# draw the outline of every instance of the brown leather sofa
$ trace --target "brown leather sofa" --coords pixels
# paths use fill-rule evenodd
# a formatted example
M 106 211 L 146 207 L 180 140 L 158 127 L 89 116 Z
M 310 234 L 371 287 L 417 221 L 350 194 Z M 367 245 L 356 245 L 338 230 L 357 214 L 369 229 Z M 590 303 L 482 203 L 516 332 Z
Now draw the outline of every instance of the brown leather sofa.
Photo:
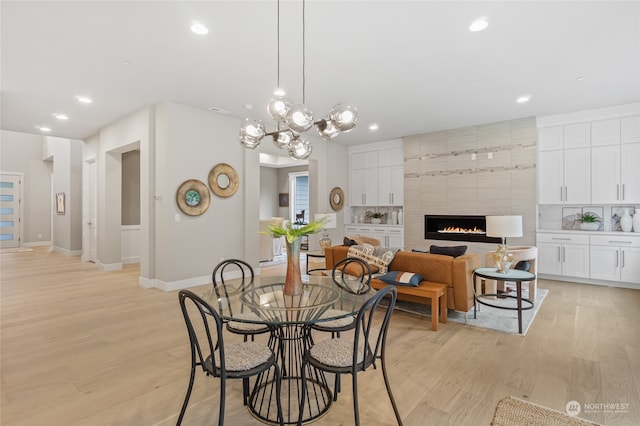
M 442 283 L 447 285 L 447 308 L 466 313 L 474 306 L 472 283 L 472 274 L 474 269 L 481 267 L 481 256 L 475 252 L 456 257 L 435 254 L 403 251 L 398 251 L 389 265 L 389 271 L 398 271 L 418 273 L 423 277 L 422 285 L 428 282 Z M 331 270 L 336 262 L 347 257 L 349 246 L 333 246 L 325 249 L 325 257 L 326 269 Z M 420 287 L 397 286 L 399 300 L 403 300 L 428 304 L 430 300 L 420 296 L 420 292 L 415 290 Z M 375 277 L 372 281 L 372 287 L 381 288 L 388 285 Z

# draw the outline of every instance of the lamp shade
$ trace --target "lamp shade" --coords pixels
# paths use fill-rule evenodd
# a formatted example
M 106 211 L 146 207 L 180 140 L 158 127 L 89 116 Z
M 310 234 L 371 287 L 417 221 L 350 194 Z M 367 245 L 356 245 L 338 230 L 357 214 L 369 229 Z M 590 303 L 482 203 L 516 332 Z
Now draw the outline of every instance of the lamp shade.
M 337 227 L 337 215 L 334 213 L 318 213 L 314 215 L 314 220 L 317 221 L 325 219 L 324 220 L 326 221 L 323 226 L 323 228 L 328 229 L 332 229 Z
M 486 216 L 486 235 L 489 237 L 498 237 L 502 238 L 509 237 L 520 237 L 523 235 L 522 222 L 522 216 Z

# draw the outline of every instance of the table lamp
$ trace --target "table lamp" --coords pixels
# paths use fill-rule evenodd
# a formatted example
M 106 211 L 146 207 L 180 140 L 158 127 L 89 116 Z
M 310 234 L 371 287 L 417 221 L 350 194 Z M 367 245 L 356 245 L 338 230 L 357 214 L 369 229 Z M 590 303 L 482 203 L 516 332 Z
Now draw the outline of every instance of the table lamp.
M 499 273 L 506 273 L 509 269 L 513 261 L 514 255 L 509 252 L 506 239 L 509 237 L 520 237 L 523 235 L 522 224 L 522 216 L 486 216 L 486 235 L 489 237 L 498 237 L 502 239 L 502 243 L 493 255 L 494 262 Z
M 335 213 L 319 213 L 314 215 L 314 220 L 317 221 L 321 220 L 325 220 L 325 223 L 323 225 L 323 234 L 319 241 L 320 248 L 324 252 L 326 248 L 331 246 L 332 242 L 327 233 L 325 229 L 332 229 L 337 227 L 337 217 Z

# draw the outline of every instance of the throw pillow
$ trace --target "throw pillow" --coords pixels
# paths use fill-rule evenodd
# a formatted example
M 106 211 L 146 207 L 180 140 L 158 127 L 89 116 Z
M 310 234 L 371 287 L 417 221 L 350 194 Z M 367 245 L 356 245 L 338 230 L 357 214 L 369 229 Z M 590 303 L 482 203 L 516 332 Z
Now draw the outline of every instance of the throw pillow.
M 408 286 L 417 287 L 423 279 L 423 278 L 420 274 L 408 272 L 396 271 L 390 271 L 384 275 L 379 277 L 379 279 L 386 283 L 391 284 L 402 286 Z
M 466 245 L 460 246 L 442 246 L 430 245 L 430 253 L 434 254 L 438 254 L 450 256 L 454 257 L 454 258 L 462 255 L 466 253 L 467 247 Z
M 347 237 L 344 237 L 343 241 L 343 245 L 345 246 L 349 246 L 356 245 L 356 241 Z
M 388 271 L 388 266 L 394 258 L 396 250 L 378 246 L 374 247 L 368 244 L 358 245 L 350 246 L 348 250 L 348 256 L 360 258 L 366 262 L 372 267 L 372 272 L 374 269 L 374 265 L 377 269 L 377 271 L 383 274 Z
M 413 249 L 410 251 L 418 253 L 429 253 L 429 252 L 425 250 Z
M 524 261 L 520 261 L 515 265 L 514 269 L 519 270 L 525 271 L 529 271 L 530 267 L 530 261 L 528 260 L 522 260 Z

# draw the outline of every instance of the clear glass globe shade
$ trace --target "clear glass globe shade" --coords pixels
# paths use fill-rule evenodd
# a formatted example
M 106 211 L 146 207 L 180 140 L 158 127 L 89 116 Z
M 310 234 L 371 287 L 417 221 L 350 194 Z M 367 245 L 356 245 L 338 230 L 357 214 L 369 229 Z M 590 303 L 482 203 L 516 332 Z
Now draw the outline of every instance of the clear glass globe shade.
M 260 143 L 261 142 L 245 135 L 240 134 L 239 139 L 242 145 L 246 148 L 251 149 L 255 149 Z
M 284 98 L 281 97 L 271 98 L 267 107 L 267 111 L 274 120 L 279 122 L 285 120 L 288 112 L 291 106 L 290 102 Z
M 286 122 L 289 128 L 298 133 L 303 133 L 309 129 L 313 126 L 314 120 L 313 113 L 306 106 L 302 105 L 297 105 L 290 108 L 286 116 Z
M 337 128 L 332 120 L 322 120 L 318 125 L 318 132 L 321 137 L 328 140 L 333 138 L 337 136 L 340 132 Z
M 351 130 L 356 126 L 358 119 L 357 109 L 355 106 L 348 104 L 338 104 L 333 107 L 330 113 L 330 118 L 335 124 L 338 130 L 342 132 L 347 132 Z
M 260 119 L 250 118 L 246 118 L 243 123 L 241 130 L 241 135 L 245 135 L 251 138 L 255 139 L 259 142 L 266 134 L 266 130 L 264 125 Z
M 312 152 L 312 148 L 311 143 L 307 140 L 297 138 L 292 141 L 289 147 L 289 156 L 294 159 L 298 160 L 302 160 L 308 158 Z
M 290 131 L 283 131 L 273 136 L 273 142 L 275 146 L 281 149 L 285 149 L 289 147 L 290 144 L 293 137 Z

